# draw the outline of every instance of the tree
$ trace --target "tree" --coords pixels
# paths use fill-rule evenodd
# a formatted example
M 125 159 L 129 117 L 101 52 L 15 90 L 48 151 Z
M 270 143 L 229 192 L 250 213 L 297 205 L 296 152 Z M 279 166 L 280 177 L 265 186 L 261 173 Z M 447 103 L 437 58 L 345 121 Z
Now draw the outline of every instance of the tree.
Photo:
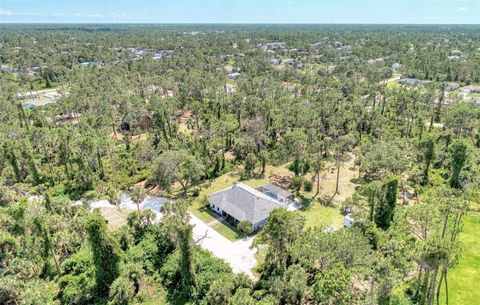
M 337 172 L 336 178 L 335 191 L 330 200 L 331 201 L 335 197 L 339 190 L 339 185 L 340 167 L 343 160 L 347 157 L 347 153 L 355 143 L 355 139 L 353 135 L 347 135 L 339 136 L 333 140 L 332 148 L 333 150 L 333 155 Z
M 299 196 L 301 188 L 304 183 L 305 179 L 303 177 L 299 176 L 294 176 L 290 184 L 290 188 L 294 190 L 296 195 Z
M 239 230 L 243 235 L 247 236 L 250 235 L 253 231 L 253 227 L 251 223 L 247 221 L 242 221 L 237 224 L 238 231 Z
M 234 288 L 234 284 L 230 276 L 226 276 L 228 277 L 223 277 L 216 280 L 212 283 L 206 297 L 208 301 L 208 304 L 213 305 L 225 305 L 230 304 L 229 302 L 232 292 Z
M 451 167 L 450 186 L 453 188 L 460 188 L 461 186 L 459 179 L 461 171 L 467 159 L 467 145 L 462 141 L 454 141 L 451 146 L 450 151 L 451 163 Z
M 244 167 L 244 171 L 245 177 L 250 177 L 255 169 L 257 161 L 256 155 L 252 153 L 248 153 L 245 159 Z
M 398 175 L 406 169 L 408 164 L 407 159 L 408 155 L 404 149 L 402 149 L 399 143 L 394 142 L 378 141 L 380 142 L 368 143 L 362 145 L 359 157 L 360 166 L 359 171 L 366 178 L 370 180 L 379 179 L 383 179 L 391 174 Z
M 189 295 L 195 293 L 196 287 L 194 263 L 194 244 L 192 236 L 192 227 L 189 222 L 189 218 L 187 210 L 187 202 L 181 200 L 174 202 L 167 202 L 162 206 L 161 210 L 163 214 L 163 225 L 170 234 L 180 255 L 179 260 L 180 258 L 178 269 L 179 270 L 180 284 L 182 288 L 182 294 Z
M 108 192 L 109 201 L 113 204 L 118 208 L 120 208 L 121 194 L 120 190 L 114 186 L 110 186 L 112 187 L 109 187 Z
M 376 208 L 375 215 L 374 219 L 377 226 L 385 230 L 389 228 L 390 224 L 393 219 L 395 208 L 397 202 L 398 182 L 398 177 L 393 177 L 384 182 L 382 189 L 382 197 L 379 202 Z
M 280 289 L 277 293 L 282 301 L 286 304 L 296 304 L 300 305 L 305 303 L 307 287 L 308 276 L 305 270 L 298 263 L 289 267 L 286 271 L 281 282 L 280 287 L 273 287 L 273 289 Z M 279 284 L 275 280 L 272 284 L 274 285 Z
M 305 221 L 303 217 L 292 212 L 287 211 L 284 209 L 274 209 L 270 214 L 264 227 L 254 242 L 254 245 L 262 244 L 266 244 L 268 247 L 264 268 L 266 269 L 264 275 L 281 273 L 287 269 L 295 242 L 301 235 Z
M 422 183 L 423 185 L 427 185 L 429 181 L 429 171 L 431 163 L 434 157 L 435 146 L 435 142 L 433 137 L 432 136 L 428 136 L 424 138 L 420 142 L 419 146 L 422 152 L 423 156 L 424 164 L 423 175 L 423 179 Z
M 108 234 L 106 223 L 102 216 L 96 213 L 93 213 L 86 223 L 86 228 L 92 253 L 95 270 L 96 289 L 98 297 L 105 296 L 108 292 L 111 284 L 119 276 L 119 267 L 121 256 L 121 251 L 117 241 Z
M 133 200 L 137 206 L 137 211 L 140 211 L 140 205 L 145 199 L 147 195 L 144 189 L 140 187 L 135 187 L 131 189 L 131 195 Z
M 170 190 L 172 185 L 177 181 L 181 186 L 183 191 L 183 195 L 186 195 L 189 187 L 193 184 L 199 182 L 205 172 L 205 167 L 196 157 L 183 150 L 178 151 L 168 151 L 159 156 L 155 162 L 153 174 L 153 179 L 157 185 L 167 190 Z
M 292 158 L 294 164 L 300 164 L 304 155 L 306 151 L 308 138 L 303 130 L 298 129 L 285 134 L 282 144 L 286 155 Z M 297 176 L 300 170 L 294 172 Z
M 351 272 L 342 265 L 340 264 L 333 267 L 332 269 L 325 272 L 318 273 L 315 277 L 315 282 L 313 288 L 313 300 L 319 304 L 333 304 L 344 305 L 351 304 L 353 296 L 351 277 Z
M 312 146 L 314 151 L 311 156 L 311 160 L 310 162 L 312 165 L 315 176 L 316 184 L 316 190 L 315 194 L 312 198 L 312 201 L 317 197 L 320 191 L 320 174 L 323 169 L 324 165 L 325 141 L 317 141 L 319 142 L 315 142 Z
M 251 291 L 247 288 L 239 288 L 235 293 L 229 300 L 229 304 L 232 305 L 253 305 L 258 304 L 256 300 L 250 295 Z
M 133 298 L 135 294 L 135 290 L 132 281 L 126 277 L 120 276 L 113 282 L 110 289 L 109 296 L 111 300 L 108 304 L 115 305 L 125 305 L 129 304 L 129 301 Z

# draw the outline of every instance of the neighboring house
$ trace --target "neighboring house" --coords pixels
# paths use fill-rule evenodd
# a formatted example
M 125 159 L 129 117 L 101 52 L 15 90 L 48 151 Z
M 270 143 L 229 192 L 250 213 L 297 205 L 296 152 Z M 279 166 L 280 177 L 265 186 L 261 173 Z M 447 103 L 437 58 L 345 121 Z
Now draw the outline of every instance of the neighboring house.
M 258 188 L 256 189 L 264 194 L 265 194 L 282 203 L 290 204 L 294 202 L 294 196 L 289 192 L 273 184 L 270 183 L 265 185 Z
M 402 69 L 403 67 L 403 65 L 399 63 L 396 63 L 392 64 L 391 68 L 396 71 Z
M 242 221 L 247 221 L 251 223 L 254 230 L 260 229 L 265 223 L 271 211 L 276 208 L 286 208 L 288 206 L 259 191 L 242 183 L 233 183 L 231 187 L 222 190 L 212 194 L 208 198 L 210 204 L 210 208 L 217 213 L 225 217 L 226 220 L 235 224 Z
M 33 99 L 38 99 L 39 97 L 39 95 L 37 91 L 31 91 L 27 92 L 21 92 L 16 94 L 16 96 L 18 100 Z
M 456 90 L 460 88 L 459 84 L 455 83 L 449 83 L 445 89 L 443 90 L 446 92 L 450 92 Z
M 22 104 L 23 109 L 34 109 L 35 107 L 36 106 L 32 103 L 27 103 L 23 105 Z
M 480 92 L 480 86 L 469 85 L 471 86 L 466 86 L 461 88 L 462 92 L 465 93 L 475 93 Z
M 353 226 L 354 222 L 355 222 L 353 217 L 352 214 L 347 214 L 344 218 L 344 226 L 348 228 Z
M 236 72 L 235 73 L 231 73 L 226 76 L 230 79 L 238 79 L 241 75 L 240 73 Z
M 423 80 L 421 80 L 414 78 L 403 78 L 397 81 L 399 82 L 397 83 L 408 86 L 415 87 L 423 86 L 427 81 Z
M 234 72 L 234 67 L 229 65 L 224 66 L 223 68 L 225 72 L 230 74 Z
M 280 63 L 280 59 L 276 58 L 274 58 L 270 60 L 270 63 L 274 65 L 279 65 Z
M 282 62 L 286 65 L 294 65 L 295 61 L 292 59 L 286 59 Z

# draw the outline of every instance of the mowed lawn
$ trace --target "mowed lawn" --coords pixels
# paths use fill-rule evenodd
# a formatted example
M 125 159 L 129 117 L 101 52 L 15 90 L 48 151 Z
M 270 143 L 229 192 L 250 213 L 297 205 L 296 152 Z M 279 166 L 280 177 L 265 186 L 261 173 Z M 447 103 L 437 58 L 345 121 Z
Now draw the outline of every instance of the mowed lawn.
M 449 304 L 475 305 L 480 303 L 480 217 L 480 213 L 474 213 L 472 212 L 464 217 L 464 229 L 459 238 L 462 243 L 462 255 L 458 265 L 448 273 L 449 299 Z M 445 303 L 445 294 L 443 291 L 440 301 L 441 305 Z

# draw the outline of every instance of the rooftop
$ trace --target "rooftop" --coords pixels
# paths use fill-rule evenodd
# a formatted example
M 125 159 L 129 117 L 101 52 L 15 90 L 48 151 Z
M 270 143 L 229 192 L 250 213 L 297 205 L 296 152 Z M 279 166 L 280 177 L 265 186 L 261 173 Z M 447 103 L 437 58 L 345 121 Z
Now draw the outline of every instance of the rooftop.
M 276 208 L 287 208 L 287 206 L 277 201 L 265 194 L 253 188 L 242 183 L 234 183 L 233 185 L 225 189 L 212 194 L 208 198 L 210 202 L 230 215 L 240 221 L 248 221 L 253 224 L 255 224 L 267 218 L 272 210 Z

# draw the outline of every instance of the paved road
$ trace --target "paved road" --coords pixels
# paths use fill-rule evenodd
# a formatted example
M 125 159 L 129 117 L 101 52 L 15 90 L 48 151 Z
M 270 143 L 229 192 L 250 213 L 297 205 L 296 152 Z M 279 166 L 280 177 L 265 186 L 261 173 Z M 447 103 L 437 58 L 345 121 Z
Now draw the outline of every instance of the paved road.
M 193 238 L 199 241 L 199 245 L 203 248 L 210 251 L 215 256 L 226 261 L 235 273 L 244 273 L 252 279 L 256 279 L 251 269 L 257 265 L 257 261 L 255 257 L 256 249 L 250 249 L 253 240 L 252 237 L 236 241 L 231 241 L 223 236 L 194 215 L 190 213 L 190 222 L 193 227 Z M 157 214 L 157 219 L 161 218 L 160 208 L 162 204 L 166 199 L 162 198 L 147 197 L 140 206 L 141 210 L 150 209 Z M 137 210 L 136 206 L 126 194 L 122 194 L 120 206 L 121 209 Z M 106 200 L 100 200 L 98 201 L 93 201 L 89 203 L 91 209 L 97 208 L 114 207 Z M 201 238 L 205 236 L 206 234 L 206 238 Z

